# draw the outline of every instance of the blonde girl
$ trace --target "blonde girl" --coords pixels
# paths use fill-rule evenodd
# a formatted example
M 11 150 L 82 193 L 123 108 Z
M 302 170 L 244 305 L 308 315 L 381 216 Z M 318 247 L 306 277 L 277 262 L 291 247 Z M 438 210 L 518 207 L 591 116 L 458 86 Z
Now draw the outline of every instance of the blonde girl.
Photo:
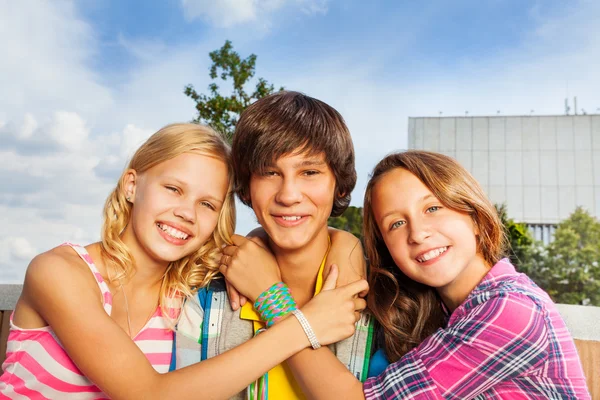
M 235 223 L 229 148 L 221 138 L 209 128 L 194 124 L 174 124 L 165 127 L 149 138 L 137 151 L 106 201 L 101 241 L 84 247 L 68 243 L 35 257 L 28 267 L 22 292 L 12 316 L 4 372 L 0 379 L 0 394 L 5 398 L 146 399 L 225 398 L 240 390 L 267 370 L 311 344 L 297 318 L 286 318 L 255 339 L 212 360 L 168 374 L 173 342 L 173 327 L 177 320 L 183 298 L 216 277 L 221 247 L 229 242 Z M 351 299 L 353 295 L 365 289 L 365 282 L 349 287 L 327 291 L 303 308 L 307 320 L 311 322 L 315 334 L 322 343 L 331 343 L 346 337 L 354 319 L 354 310 L 348 310 L 349 302 L 359 308 L 365 306 Z M 244 367 L 236 361 L 247 356 L 257 360 Z M 334 276 L 328 282 L 329 289 L 335 286 Z M 273 271 L 273 280 L 277 281 L 277 271 Z

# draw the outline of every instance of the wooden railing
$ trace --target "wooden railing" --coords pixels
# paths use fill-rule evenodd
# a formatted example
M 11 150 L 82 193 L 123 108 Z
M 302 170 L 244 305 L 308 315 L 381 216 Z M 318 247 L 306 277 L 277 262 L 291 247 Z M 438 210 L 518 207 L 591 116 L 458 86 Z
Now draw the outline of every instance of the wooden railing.
M 571 305 L 557 304 L 558 308 L 566 323 L 574 339 L 588 383 L 588 387 L 594 400 L 600 400 L 600 307 L 588 307 Z M 0 364 L 4 361 L 8 334 L 10 327 L 10 315 L 21 292 L 22 285 L 10 284 L 0 284 Z

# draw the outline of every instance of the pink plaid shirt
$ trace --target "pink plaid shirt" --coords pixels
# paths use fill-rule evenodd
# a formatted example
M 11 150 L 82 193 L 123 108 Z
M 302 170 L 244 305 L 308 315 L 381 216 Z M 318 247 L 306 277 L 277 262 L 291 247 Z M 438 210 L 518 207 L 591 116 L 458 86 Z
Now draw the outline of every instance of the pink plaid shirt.
M 494 399 L 498 398 L 515 399 L 591 399 L 575 345 L 563 321 L 549 296 L 525 275 L 516 272 L 508 260 L 504 259 L 498 262 L 462 304 L 451 314 L 447 327 L 438 330 L 397 362 L 390 365 L 380 376 L 366 380 L 364 387 L 366 399 Z

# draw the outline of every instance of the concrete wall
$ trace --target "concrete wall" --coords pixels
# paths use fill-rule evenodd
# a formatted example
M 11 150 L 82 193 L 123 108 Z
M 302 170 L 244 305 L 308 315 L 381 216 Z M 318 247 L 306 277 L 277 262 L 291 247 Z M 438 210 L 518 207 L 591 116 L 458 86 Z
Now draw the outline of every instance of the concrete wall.
M 409 118 L 409 148 L 430 150 L 443 153 L 456 159 L 474 175 L 494 203 L 507 203 L 509 216 L 518 221 L 533 224 L 554 224 L 567 217 L 578 206 L 583 206 L 595 216 L 600 215 L 600 115 L 581 116 L 533 116 L 439 117 Z

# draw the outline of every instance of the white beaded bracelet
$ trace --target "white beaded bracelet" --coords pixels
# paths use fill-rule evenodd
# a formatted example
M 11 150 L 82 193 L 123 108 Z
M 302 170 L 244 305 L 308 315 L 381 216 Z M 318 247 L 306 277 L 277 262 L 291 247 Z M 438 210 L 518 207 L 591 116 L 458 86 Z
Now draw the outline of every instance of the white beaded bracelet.
M 297 318 L 301 325 L 313 349 L 317 349 L 321 347 L 321 345 L 318 340 L 313 330 L 308 321 L 300 309 L 292 310 L 292 314 Z

